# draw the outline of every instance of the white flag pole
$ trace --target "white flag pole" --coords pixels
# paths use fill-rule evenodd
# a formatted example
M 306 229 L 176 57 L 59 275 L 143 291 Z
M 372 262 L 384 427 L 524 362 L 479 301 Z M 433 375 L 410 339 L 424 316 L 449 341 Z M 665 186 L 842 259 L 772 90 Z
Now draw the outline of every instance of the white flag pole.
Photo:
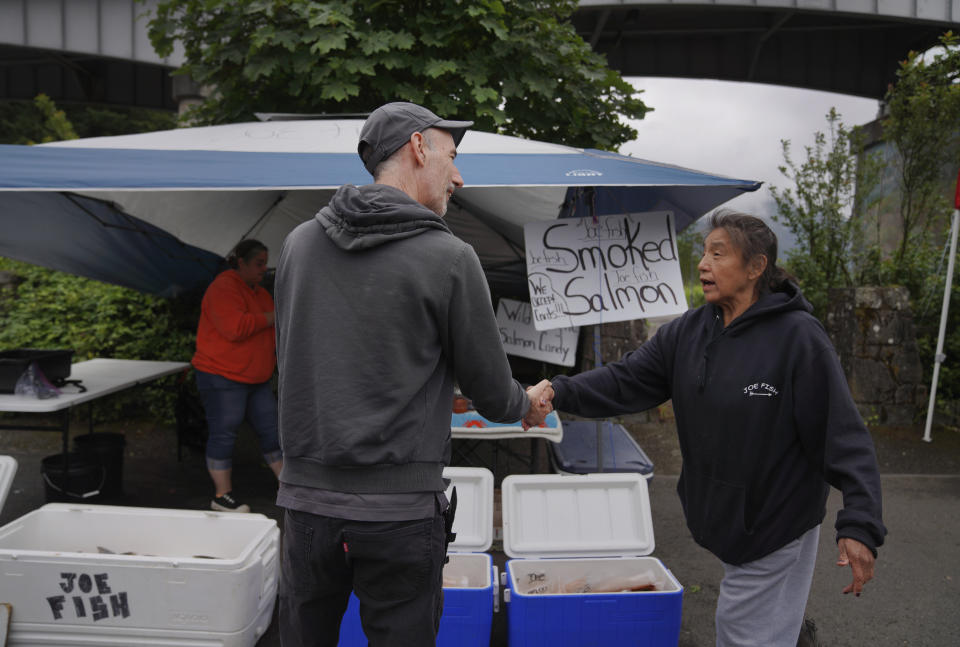
M 958 173 L 955 200 L 955 209 L 952 216 L 951 227 L 951 238 L 948 264 L 937 345 L 925 427 L 923 439 L 926 442 L 932 442 L 931 431 L 940 366 L 946 358 L 943 351 L 951 292 L 958 235 L 958 229 L 960 229 L 960 173 Z

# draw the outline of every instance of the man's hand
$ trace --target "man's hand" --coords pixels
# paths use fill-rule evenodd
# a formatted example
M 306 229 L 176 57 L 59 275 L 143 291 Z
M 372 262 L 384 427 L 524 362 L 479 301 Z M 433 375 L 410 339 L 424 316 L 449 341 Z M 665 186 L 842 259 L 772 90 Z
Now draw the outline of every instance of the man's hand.
M 837 565 L 841 567 L 850 566 L 853 574 L 853 581 L 842 590 L 844 594 L 853 592 L 857 597 L 861 594 L 864 584 L 873 578 L 875 559 L 869 548 L 862 543 L 851 538 L 840 538 L 838 542 L 839 554 Z
M 552 405 L 553 391 L 551 384 L 548 380 L 542 380 L 540 383 L 527 389 L 527 394 L 531 403 L 529 410 L 522 420 L 522 426 L 525 431 L 532 427 L 538 426 L 544 423 L 546 417 L 553 409 Z

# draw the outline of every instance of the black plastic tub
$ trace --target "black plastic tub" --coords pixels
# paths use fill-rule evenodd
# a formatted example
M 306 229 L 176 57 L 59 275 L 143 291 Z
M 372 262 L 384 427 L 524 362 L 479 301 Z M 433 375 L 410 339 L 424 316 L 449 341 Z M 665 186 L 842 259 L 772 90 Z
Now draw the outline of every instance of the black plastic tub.
M 0 351 L 0 393 L 13 393 L 17 381 L 32 362 L 36 362 L 46 378 L 53 384 L 59 386 L 70 376 L 73 350 L 51 350 L 22 348 Z
M 74 438 L 74 445 L 76 452 L 88 462 L 100 465 L 104 470 L 104 481 L 99 493 L 105 496 L 116 496 L 122 494 L 123 474 L 123 461 L 125 442 L 125 435 L 118 433 L 100 432 L 81 435 Z
M 66 457 L 62 454 L 49 455 L 41 460 L 41 473 L 44 483 L 47 502 L 86 502 L 98 501 L 103 495 L 102 491 L 106 478 L 106 470 L 98 463 L 90 460 L 78 453 L 69 453 L 68 469 L 64 470 Z

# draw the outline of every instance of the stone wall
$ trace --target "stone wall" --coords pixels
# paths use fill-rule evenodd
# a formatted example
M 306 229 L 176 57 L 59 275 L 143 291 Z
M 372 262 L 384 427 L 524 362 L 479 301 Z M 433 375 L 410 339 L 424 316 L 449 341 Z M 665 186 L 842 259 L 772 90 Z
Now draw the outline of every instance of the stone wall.
M 854 399 L 867 424 L 910 425 L 920 419 L 925 411 L 928 391 L 923 381 L 923 372 L 917 351 L 915 332 L 908 291 L 903 287 L 890 288 L 863 287 L 831 290 L 830 304 L 824 324 L 837 350 Z
M 621 322 L 605 323 L 600 325 L 601 341 L 601 356 L 604 364 L 620 359 L 624 353 L 637 348 L 648 338 L 646 320 L 631 320 Z M 581 372 L 595 367 L 594 336 L 595 326 L 582 326 L 578 342 L 577 366 Z

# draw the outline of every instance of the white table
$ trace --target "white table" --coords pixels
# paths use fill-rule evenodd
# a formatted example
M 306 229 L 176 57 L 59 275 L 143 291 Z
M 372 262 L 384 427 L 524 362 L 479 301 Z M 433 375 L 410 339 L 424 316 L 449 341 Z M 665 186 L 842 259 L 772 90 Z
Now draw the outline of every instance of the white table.
M 0 429 L 58 431 L 62 432 L 63 452 L 67 455 L 69 435 L 69 412 L 72 407 L 129 388 L 186 370 L 190 365 L 185 362 L 133 360 L 98 358 L 71 364 L 70 380 L 79 380 L 86 391 L 81 391 L 76 385 L 68 384 L 63 387 L 59 396 L 54 398 L 42 399 L 12 394 L 0 394 L 0 411 L 31 414 L 60 413 L 60 424 L 55 426 L 19 425 L 0 425 Z

